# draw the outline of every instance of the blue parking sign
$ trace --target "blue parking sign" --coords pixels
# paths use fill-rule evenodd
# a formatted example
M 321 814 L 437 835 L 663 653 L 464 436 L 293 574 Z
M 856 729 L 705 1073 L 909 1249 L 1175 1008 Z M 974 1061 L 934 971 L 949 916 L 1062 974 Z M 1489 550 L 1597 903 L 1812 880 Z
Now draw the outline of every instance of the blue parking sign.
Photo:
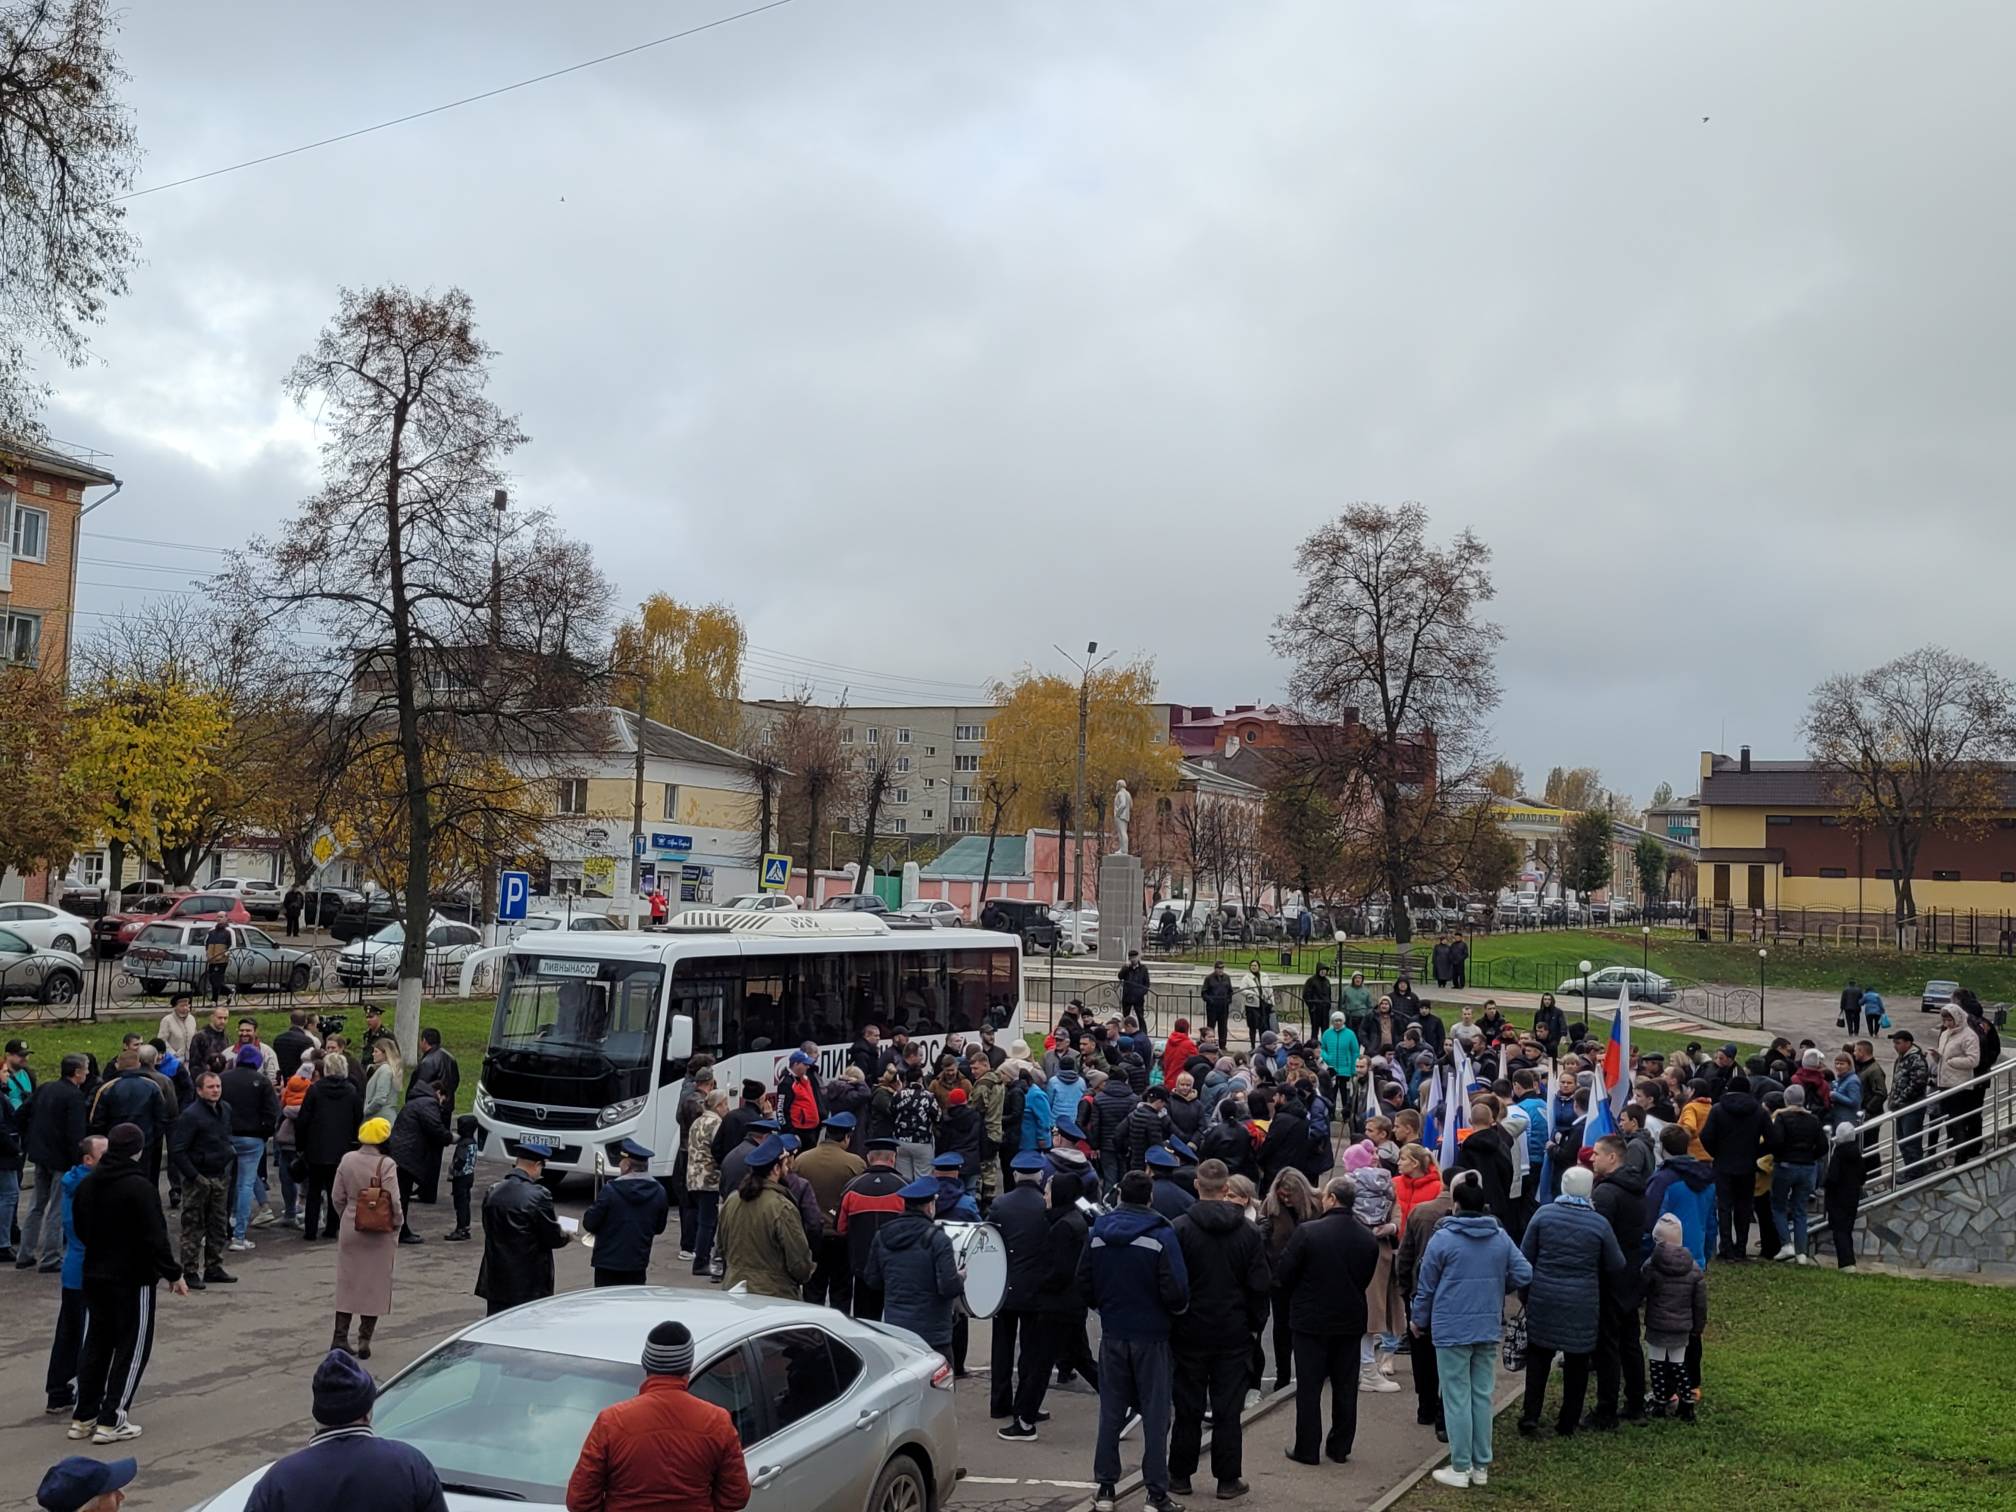
M 522 921 L 527 915 L 529 900 L 530 875 L 522 871 L 505 871 L 500 873 L 498 906 L 496 916 L 502 922 Z

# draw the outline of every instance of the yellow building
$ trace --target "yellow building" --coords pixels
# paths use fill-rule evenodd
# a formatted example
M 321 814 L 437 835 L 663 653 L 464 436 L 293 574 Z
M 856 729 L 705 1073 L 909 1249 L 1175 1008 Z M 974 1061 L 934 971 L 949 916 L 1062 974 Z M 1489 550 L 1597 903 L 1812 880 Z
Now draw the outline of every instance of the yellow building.
M 1747 746 L 1735 757 L 1706 752 L 1701 755 L 1699 902 L 1743 911 L 1821 909 L 1885 916 L 1895 914 L 1895 875 L 1886 834 L 1845 821 L 1837 789 L 1825 770 L 1811 761 L 1754 761 Z M 1913 868 L 1912 893 L 1920 910 L 2016 911 L 2016 801 L 2009 814 L 1976 835 L 1929 834 Z M 2011 771 L 2012 797 L 2016 797 L 2016 768 Z

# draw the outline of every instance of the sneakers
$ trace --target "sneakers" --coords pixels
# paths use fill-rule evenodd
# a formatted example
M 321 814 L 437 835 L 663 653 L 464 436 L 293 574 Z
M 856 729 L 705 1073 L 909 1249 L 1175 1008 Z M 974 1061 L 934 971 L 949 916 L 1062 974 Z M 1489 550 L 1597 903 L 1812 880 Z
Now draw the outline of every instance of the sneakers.
M 1817 1263 L 1812 1255 L 1808 1254 L 1798 1254 L 1795 1259 L 1795 1264 L 1808 1267 L 1815 1266 Z
M 694 1252 L 687 1249 L 681 1249 L 678 1253 L 677 1257 L 679 1261 L 689 1263 L 694 1259 Z
M 302 1226 L 300 1218 L 291 1213 L 284 1216 L 280 1221 L 281 1226 L 294 1230 L 300 1230 Z
M 1793 1246 L 1787 1243 L 1772 1257 L 1776 1261 L 1783 1262 L 1793 1260 L 1796 1253 Z
M 95 1445 L 106 1445 L 130 1441 L 142 1437 L 143 1430 L 140 1425 L 129 1420 L 123 1420 L 115 1426 L 97 1425 L 91 1436 L 91 1442 Z
M 1126 1439 L 1133 1431 L 1141 1426 L 1142 1418 L 1139 1412 L 1130 1409 L 1123 1421 L 1118 1433 L 1118 1437 Z
M 95 1420 L 72 1420 L 67 1429 L 66 1436 L 69 1440 L 78 1441 L 90 1438 L 96 1429 Z
M 227 1250 L 233 1252 L 246 1252 L 254 1250 L 256 1246 L 252 1240 L 239 1238 L 230 1241 L 227 1245 Z
M 1094 1512 L 1116 1512 L 1117 1500 L 1114 1482 L 1101 1482 L 1097 1486 L 1093 1500 Z
M 253 1228 L 261 1228 L 271 1226 L 280 1221 L 279 1217 L 269 1208 L 261 1208 L 252 1218 L 249 1226 Z
M 1858 1267 L 1854 1264 L 1849 1264 L 1837 1266 L 1837 1273 L 1857 1273 Z
M 1251 1410 L 1259 1405 L 1262 1399 L 1262 1394 L 1257 1390 L 1250 1389 L 1246 1392 L 1243 1405 L 1245 1410 Z
M 207 1284 L 232 1284 L 237 1282 L 238 1278 L 234 1275 L 227 1272 L 220 1266 L 212 1266 L 204 1271 L 201 1280 Z
M 1469 1482 L 1472 1487 L 1482 1487 L 1487 1486 L 1489 1482 L 1488 1471 L 1480 1466 L 1472 1469 Z
M 472 1237 L 468 1229 L 458 1227 L 446 1235 L 445 1239 L 450 1242 L 466 1242 Z
M 192 1292 L 199 1292 L 207 1289 L 207 1282 L 199 1275 L 185 1272 L 183 1279 L 188 1289 Z
M 1441 1466 L 1432 1471 L 1432 1479 L 1440 1484 L 1453 1489 L 1467 1489 L 1472 1485 L 1471 1472 L 1457 1470 L 1450 1466 Z
M 1035 1440 L 1039 1438 L 1039 1430 L 1035 1425 L 1016 1419 L 1011 1419 L 1008 1424 L 997 1430 L 997 1437 L 1003 1440 L 1012 1441 Z

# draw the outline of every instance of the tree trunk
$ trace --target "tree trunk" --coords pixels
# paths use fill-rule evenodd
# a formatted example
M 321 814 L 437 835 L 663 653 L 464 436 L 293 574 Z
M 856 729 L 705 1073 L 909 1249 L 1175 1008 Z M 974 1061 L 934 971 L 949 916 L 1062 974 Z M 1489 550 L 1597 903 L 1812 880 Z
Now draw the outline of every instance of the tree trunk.
M 982 876 L 978 892 L 974 898 L 971 922 L 977 924 L 986 899 L 987 889 L 991 881 L 991 873 L 1002 815 L 1002 805 L 990 805 L 993 810 L 990 819 Z
M 883 772 L 879 769 L 870 780 L 858 865 L 857 888 L 867 875 L 872 861 L 872 853 L 880 807 L 886 788 Z
M 105 894 L 109 911 L 123 884 L 123 878 L 126 846 L 123 840 L 115 838 L 109 841 L 107 846 L 108 856 Z
M 402 947 L 394 1030 L 401 1055 L 409 1065 L 417 1062 L 420 1007 L 425 979 L 428 924 L 430 917 L 431 810 L 418 705 L 414 631 L 404 569 L 401 485 L 403 480 L 403 433 L 407 423 L 408 401 L 402 398 L 395 407 L 388 450 L 385 501 L 396 710 L 409 833 L 404 894 L 405 938 Z

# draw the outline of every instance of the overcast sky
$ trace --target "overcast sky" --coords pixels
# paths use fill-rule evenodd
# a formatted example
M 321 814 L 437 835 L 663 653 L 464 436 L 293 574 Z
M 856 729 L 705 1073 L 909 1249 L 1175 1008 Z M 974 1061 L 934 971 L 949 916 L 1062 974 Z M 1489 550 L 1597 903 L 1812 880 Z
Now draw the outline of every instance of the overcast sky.
M 1267 632 L 1292 595 L 1294 544 L 1345 501 L 1420 499 L 1441 531 L 1471 525 L 1495 548 L 1505 690 L 1495 741 L 1537 781 L 1550 764 L 1591 764 L 1642 802 L 1662 778 L 1688 792 L 1703 746 L 1790 756 L 1809 687 L 1932 638 L 2015 671 L 2008 566 L 2012 322 L 2009 184 L 2016 175 L 2016 10 L 2006 5 L 1671 4 L 1030 4 L 799 0 L 776 11 L 525 91 L 296 158 L 134 201 L 147 262 L 97 340 L 102 365 L 62 377 L 51 433 L 110 452 L 127 489 L 89 522 L 85 583 L 170 585 L 216 560 L 122 537 L 229 547 L 287 515 L 312 484 L 314 430 L 279 390 L 347 282 L 466 287 L 500 356 L 496 389 L 531 434 L 513 491 L 592 543 L 628 602 L 654 590 L 733 603 L 751 631 L 755 696 L 805 680 L 861 703 L 947 699 L 1087 640 L 1154 654 L 1167 698 L 1220 705 L 1281 694 Z M 737 2 L 552 4 L 276 6 L 188 0 L 129 9 L 124 44 L 147 162 L 154 184 L 454 98 L 737 10 Z M 85 607 L 115 614 L 145 592 L 93 585 Z

